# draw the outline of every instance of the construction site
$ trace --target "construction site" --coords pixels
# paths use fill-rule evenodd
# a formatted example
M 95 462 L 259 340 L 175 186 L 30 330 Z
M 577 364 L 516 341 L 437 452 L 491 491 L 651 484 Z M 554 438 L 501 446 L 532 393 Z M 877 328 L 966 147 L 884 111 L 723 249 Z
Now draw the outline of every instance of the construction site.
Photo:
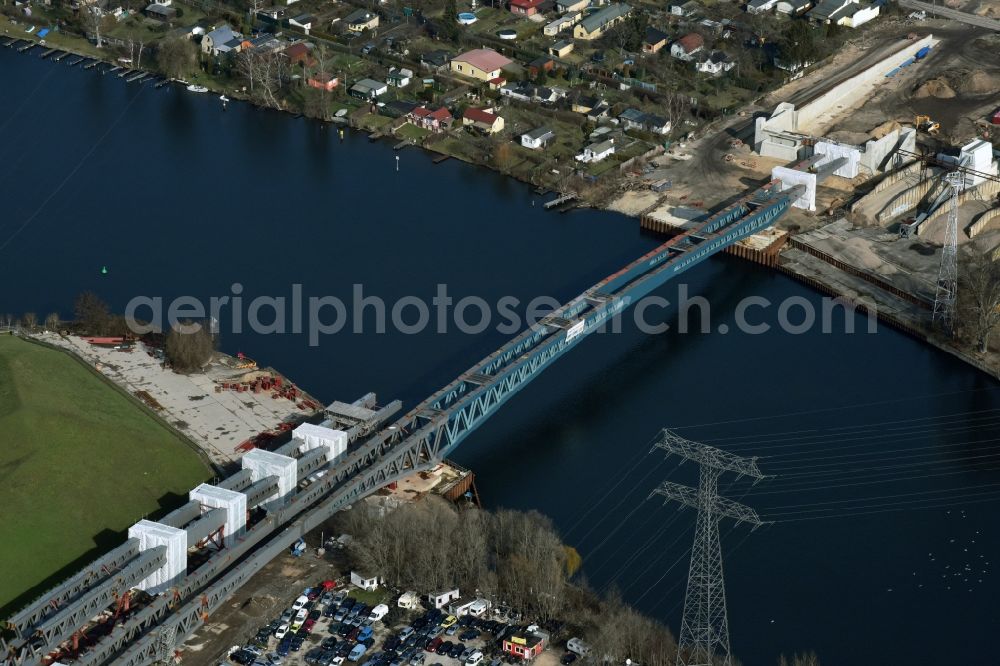
M 846 47 L 828 62 L 798 78 L 737 116 L 719 131 L 670 148 L 640 178 L 641 184 L 611 207 L 640 217 L 642 229 L 667 236 L 679 234 L 712 211 L 762 183 L 780 180 L 782 189 L 801 184 L 805 192 L 777 225 L 727 248 L 727 252 L 771 267 L 878 316 L 884 323 L 950 347 L 934 326 L 935 303 L 944 299 L 949 320 L 955 305 L 955 259 L 970 240 L 989 251 L 1000 246 L 1000 181 L 997 162 L 1000 150 L 1000 33 L 946 21 L 912 17 L 883 34 Z

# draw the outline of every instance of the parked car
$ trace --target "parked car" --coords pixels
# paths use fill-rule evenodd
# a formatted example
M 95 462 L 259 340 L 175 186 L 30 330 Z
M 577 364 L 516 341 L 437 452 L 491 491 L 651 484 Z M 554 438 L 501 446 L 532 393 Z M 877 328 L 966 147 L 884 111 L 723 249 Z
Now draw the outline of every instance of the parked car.
M 477 649 L 469 647 L 465 649 L 460 653 L 459 658 L 463 662 L 467 660 Z
M 357 638 L 359 641 L 363 641 L 371 637 L 373 633 L 372 627 L 368 626 L 366 627 L 362 627 L 357 634 Z
M 459 627 L 454 625 L 446 628 L 444 633 L 449 636 L 453 636 L 457 634 L 458 632 Z
M 429 652 L 435 653 L 440 645 L 441 645 L 443 641 L 440 637 L 436 637 L 427 645 L 426 650 Z
M 437 653 L 440 655 L 450 655 L 450 651 L 454 645 L 451 641 L 446 640 L 441 643 L 437 649 Z
M 450 648 L 449 652 L 449 656 L 453 658 L 458 659 L 466 649 L 465 645 L 461 643 L 456 643 Z
M 274 637 L 280 641 L 282 639 L 289 633 L 290 627 L 289 623 L 283 623 L 274 631 Z
M 566 652 L 560 660 L 560 664 L 564 666 L 568 666 L 576 661 L 578 655 L 572 652 Z
M 367 55 L 371 53 L 375 48 L 375 44 L 372 42 L 368 42 L 362 47 L 361 52 L 363 55 Z
M 460 640 L 465 641 L 471 640 L 477 638 L 481 632 L 475 629 L 467 629 L 459 635 Z
M 348 656 L 348 660 L 354 662 L 358 662 L 364 655 L 368 649 L 366 645 L 362 643 L 359 643 L 352 649 Z
M 478 666 L 482 662 L 484 657 L 483 653 L 479 650 L 475 650 L 466 658 L 465 662 L 467 666 Z
M 292 609 L 295 613 L 305 608 L 308 604 L 310 600 L 307 595 L 300 595 L 293 604 Z
M 452 615 L 448 615 L 439 625 L 445 628 L 449 628 L 456 624 L 457 618 Z
M 399 635 L 399 639 L 405 640 L 414 633 L 414 628 L 411 626 L 407 626 L 400 630 Z

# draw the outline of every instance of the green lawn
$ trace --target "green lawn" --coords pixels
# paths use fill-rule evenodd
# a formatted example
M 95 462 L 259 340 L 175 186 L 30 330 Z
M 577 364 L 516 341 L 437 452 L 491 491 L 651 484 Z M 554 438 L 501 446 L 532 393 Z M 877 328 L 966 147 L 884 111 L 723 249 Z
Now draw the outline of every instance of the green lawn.
M 370 591 L 358 588 L 352 589 L 348 594 L 348 596 L 355 598 L 369 606 L 372 607 L 381 603 L 386 603 L 390 596 L 389 591 L 381 587 L 373 591 Z
M 68 354 L 5 335 L 0 335 L 0 524 L 0 572 L 0 618 L 33 597 L 69 574 L 75 560 L 96 555 L 95 549 L 108 550 L 122 541 L 122 532 L 145 515 L 159 511 L 164 505 L 177 506 L 188 490 L 212 474 L 193 449 L 141 407 Z

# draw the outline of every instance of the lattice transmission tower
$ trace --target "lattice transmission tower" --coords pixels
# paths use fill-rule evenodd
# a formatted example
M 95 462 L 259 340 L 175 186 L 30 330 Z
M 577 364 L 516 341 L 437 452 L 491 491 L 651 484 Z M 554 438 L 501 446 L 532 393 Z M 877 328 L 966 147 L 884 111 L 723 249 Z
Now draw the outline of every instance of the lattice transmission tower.
M 718 495 L 718 480 L 725 471 L 759 480 L 765 477 L 757 467 L 756 458 L 744 458 L 710 446 L 688 440 L 665 428 L 654 447 L 699 464 L 699 485 L 698 489 L 665 481 L 650 494 L 650 498 L 659 495 L 698 510 L 679 640 L 677 666 L 715 666 L 720 663 L 729 666 L 732 662 L 730 647 L 719 526 L 720 520 L 726 517 L 758 527 L 762 522 L 754 509 Z
M 932 318 L 932 322 L 939 323 L 948 331 L 953 330 L 955 319 L 955 311 L 957 299 L 958 269 L 957 245 L 958 229 L 958 198 L 965 181 L 965 174 L 960 171 L 953 171 L 944 176 L 951 188 L 951 199 L 945 238 L 942 250 L 942 255 Z

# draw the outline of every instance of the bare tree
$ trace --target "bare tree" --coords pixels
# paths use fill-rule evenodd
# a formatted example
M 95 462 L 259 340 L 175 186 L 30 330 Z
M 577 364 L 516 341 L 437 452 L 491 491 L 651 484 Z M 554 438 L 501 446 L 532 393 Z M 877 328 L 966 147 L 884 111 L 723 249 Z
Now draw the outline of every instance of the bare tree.
M 103 44 L 102 35 L 102 30 L 106 17 L 102 9 L 95 5 L 91 5 L 83 8 L 82 18 L 85 30 L 89 33 L 93 35 L 98 49 L 102 48 Z
M 59 329 L 60 325 L 60 318 L 59 314 L 54 312 L 46 316 L 45 322 L 45 328 L 50 331 L 55 331 Z
M 107 304 L 92 292 L 83 292 L 77 298 L 74 305 L 74 313 L 77 320 L 87 333 L 98 334 L 105 333 L 110 323 L 110 316 Z
M 284 67 L 286 59 L 273 53 L 262 53 L 255 49 L 248 49 L 239 53 L 236 59 L 238 73 L 248 81 L 252 98 L 259 103 L 276 108 L 281 108 L 277 95 L 287 74 Z
M 181 37 L 167 37 L 159 42 L 156 52 L 156 60 L 161 71 L 170 78 L 182 78 L 197 65 L 197 48 L 191 40 Z
M 22 325 L 29 330 L 33 330 L 37 327 L 38 319 L 36 313 L 32 312 L 28 312 L 23 315 L 22 320 Z
M 166 356 L 174 370 L 178 372 L 192 372 L 201 370 L 211 358 L 214 351 L 215 341 L 209 329 L 205 326 L 185 322 L 180 326 L 172 328 L 166 337 L 165 350 Z
M 988 352 L 990 336 L 1000 322 L 1000 264 L 993 257 L 993 252 L 980 242 L 973 242 L 966 247 L 961 265 L 958 314 L 980 353 Z

